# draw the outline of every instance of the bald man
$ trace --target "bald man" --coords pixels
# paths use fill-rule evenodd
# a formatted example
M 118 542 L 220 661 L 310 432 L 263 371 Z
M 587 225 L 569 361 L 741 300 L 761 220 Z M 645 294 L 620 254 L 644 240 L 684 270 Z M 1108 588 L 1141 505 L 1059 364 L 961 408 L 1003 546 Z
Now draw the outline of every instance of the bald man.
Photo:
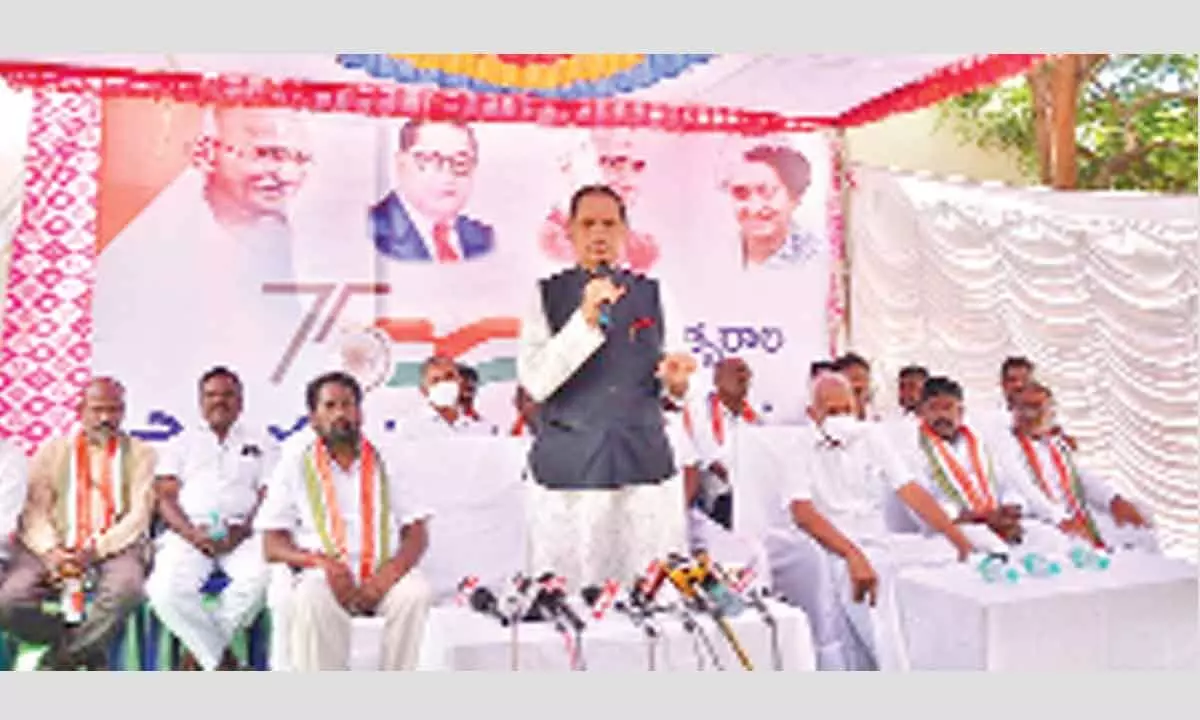
M 804 427 L 797 471 L 790 479 L 785 499 L 793 522 L 829 553 L 831 590 L 841 613 L 830 613 L 830 604 L 806 610 L 812 621 L 822 669 L 907 669 L 907 655 L 894 593 L 894 579 L 901 568 L 919 564 L 942 564 L 965 559 L 975 548 L 892 449 L 879 425 L 860 420 L 854 392 L 848 380 L 838 372 L 818 375 L 812 386 L 812 425 Z M 884 518 L 887 495 L 894 494 L 937 535 L 928 537 L 918 533 L 895 533 Z M 786 560 L 772 559 L 777 577 L 787 578 L 778 587 L 789 598 L 806 594 L 788 587 L 788 580 L 809 581 L 786 571 Z
M 127 615 L 141 605 L 148 558 L 147 534 L 153 507 L 153 475 L 156 459 L 153 448 L 121 431 L 125 402 L 124 386 L 110 378 L 98 378 L 88 384 L 79 408 L 79 427 L 69 434 L 45 441 L 30 461 L 28 497 L 21 518 L 21 532 L 8 574 L 0 588 L 0 627 L 24 641 L 52 646 L 41 661 L 46 669 L 106 669 L 108 648 Z M 66 618 L 42 613 L 42 602 L 52 595 L 64 576 L 85 576 L 95 592 L 79 624 L 66 624 Z
M 206 136 L 187 167 L 113 238 L 99 249 L 93 311 L 95 326 L 93 371 L 125 378 L 133 388 L 130 421 L 140 427 L 152 411 L 165 411 L 185 427 L 198 420 L 193 385 L 179 378 L 197 377 L 218 364 L 236 368 L 249 387 L 261 388 L 245 419 L 249 425 L 264 427 L 269 423 L 290 423 L 292 419 L 257 415 L 261 408 L 290 407 L 307 362 L 324 367 L 329 353 L 298 350 L 295 362 L 285 368 L 290 387 L 278 374 L 282 362 L 312 299 L 306 294 L 264 291 L 264 285 L 284 286 L 311 277 L 304 268 L 319 265 L 324 256 L 312 238 L 323 237 L 310 223 L 299 231 L 294 212 L 309 176 L 313 155 L 303 113 L 272 109 L 230 108 L 214 110 L 206 119 Z M 149 164 L 153 152 L 138 146 L 116 149 Z M 124 185 L 107 187 L 119 201 Z M 155 181 L 148 169 L 140 183 Z M 322 266 L 322 281 L 334 277 Z
M 206 174 L 204 197 L 218 223 L 234 231 L 262 223 L 287 224 L 290 205 L 306 178 L 312 157 L 307 130 L 297 114 L 279 110 L 252 108 L 218 108 L 212 115 L 215 132 L 210 148 L 200 163 Z
M 429 358 L 422 364 L 420 389 L 421 400 L 417 408 L 406 417 L 397 422 L 396 432 L 402 436 L 411 439 L 457 435 L 495 435 L 497 431 L 491 424 L 471 417 L 463 411 L 460 403 L 463 381 L 459 365 L 449 357 L 436 355 Z

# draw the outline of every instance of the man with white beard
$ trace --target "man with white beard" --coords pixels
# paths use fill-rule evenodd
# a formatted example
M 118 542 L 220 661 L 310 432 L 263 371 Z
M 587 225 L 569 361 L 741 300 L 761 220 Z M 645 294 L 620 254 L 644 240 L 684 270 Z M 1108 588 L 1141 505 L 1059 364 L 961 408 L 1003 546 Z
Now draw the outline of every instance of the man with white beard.
M 823 669 L 907 669 L 907 658 L 895 595 L 895 577 L 906 566 L 948 563 L 966 558 L 974 546 L 894 454 L 879 425 L 858 420 L 853 390 L 844 376 L 828 372 L 814 380 L 810 405 L 814 424 L 804 428 L 796 472 L 789 476 L 784 496 L 792 521 L 831 554 L 829 567 L 840 615 L 821 608 L 809 613 L 817 647 L 836 645 L 840 635 L 842 658 L 827 651 L 818 664 Z M 890 531 L 885 520 L 884 503 L 892 492 L 940 537 Z M 774 566 L 781 556 L 774 554 L 772 567 L 778 577 L 782 568 Z M 811 562 L 800 549 L 796 561 Z M 779 587 L 788 598 L 793 596 L 789 587 Z
M 494 435 L 492 426 L 482 421 L 471 418 L 461 409 L 460 400 L 463 382 L 458 365 L 450 358 L 435 355 L 424 362 L 421 368 L 421 382 L 420 391 L 423 401 L 415 412 L 398 423 L 397 432 L 404 437 L 414 439 L 433 437 L 444 437 L 450 434 L 459 435 Z

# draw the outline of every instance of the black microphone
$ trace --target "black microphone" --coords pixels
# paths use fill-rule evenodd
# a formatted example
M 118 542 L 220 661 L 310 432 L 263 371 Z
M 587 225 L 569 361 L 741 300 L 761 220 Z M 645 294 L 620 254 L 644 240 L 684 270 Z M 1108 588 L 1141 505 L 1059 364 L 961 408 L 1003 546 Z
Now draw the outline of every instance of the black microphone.
M 611 302 L 606 300 L 601 303 L 599 307 L 599 311 L 598 324 L 601 329 L 607 329 L 611 323 Z M 596 267 L 591 276 L 593 278 L 612 277 L 613 273 L 611 266 L 607 263 L 601 263 Z
M 553 573 L 548 572 L 537 578 L 540 586 L 535 604 L 540 605 L 550 613 L 552 617 L 557 617 L 566 621 L 576 633 L 582 632 L 586 625 L 582 619 L 577 616 L 566 601 L 566 595 L 562 588 L 555 582 L 557 578 Z
M 501 612 L 499 607 L 499 603 L 495 595 L 487 587 L 478 587 L 470 594 L 470 606 L 476 611 L 481 613 L 498 619 L 502 627 L 507 627 L 510 623 L 510 619 Z

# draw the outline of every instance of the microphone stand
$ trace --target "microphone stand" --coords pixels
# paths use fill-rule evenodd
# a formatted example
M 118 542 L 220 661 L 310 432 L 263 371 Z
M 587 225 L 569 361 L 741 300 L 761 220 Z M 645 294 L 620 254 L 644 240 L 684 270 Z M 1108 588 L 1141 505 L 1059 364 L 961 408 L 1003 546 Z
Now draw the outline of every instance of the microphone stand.
M 779 643 L 779 633 L 778 622 L 766 607 L 765 601 L 766 593 L 761 593 L 755 589 L 751 589 L 749 593 L 753 604 L 769 629 L 773 669 L 777 671 L 783 671 L 782 655 Z
M 694 650 L 697 660 L 697 670 L 705 670 L 704 657 L 700 646 L 707 652 L 715 669 L 719 671 L 724 670 L 714 646 L 701 626 L 684 606 L 677 606 L 676 611 L 682 622 L 684 631 L 692 635 L 694 643 Z
M 522 604 L 519 598 L 511 596 L 508 600 L 511 620 L 510 625 L 510 667 L 511 671 L 515 672 L 519 671 L 519 633 L 518 629 L 522 619 L 523 611 Z

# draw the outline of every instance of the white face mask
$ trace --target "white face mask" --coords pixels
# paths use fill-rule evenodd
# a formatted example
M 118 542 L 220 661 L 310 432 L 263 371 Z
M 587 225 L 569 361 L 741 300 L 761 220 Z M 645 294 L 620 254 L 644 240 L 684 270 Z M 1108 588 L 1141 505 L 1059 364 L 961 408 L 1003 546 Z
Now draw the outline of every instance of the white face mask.
M 830 439 L 847 445 L 859 438 L 866 429 L 865 424 L 852 415 L 833 415 L 825 418 L 822 424 L 822 429 Z
M 446 380 L 434 384 L 427 389 L 427 396 L 430 402 L 435 408 L 446 409 L 455 407 L 458 403 L 460 388 L 458 383 L 452 380 Z

